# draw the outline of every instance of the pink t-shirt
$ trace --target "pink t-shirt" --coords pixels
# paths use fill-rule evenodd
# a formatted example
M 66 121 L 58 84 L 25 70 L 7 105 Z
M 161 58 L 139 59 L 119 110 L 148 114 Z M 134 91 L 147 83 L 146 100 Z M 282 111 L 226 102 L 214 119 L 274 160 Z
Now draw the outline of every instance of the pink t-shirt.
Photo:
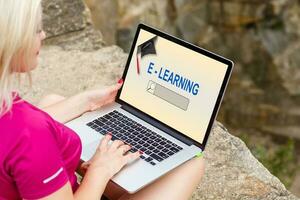
M 5 199 L 36 199 L 44 197 L 58 190 L 69 181 L 70 181 L 74 193 L 78 186 L 76 177 L 74 172 L 79 163 L 82 147 L 79 136 L 72 130 L 60 123 L 56 121 L 46 113 L 17 96 L 12 107 L 11 111 L 0 118 L 0 200 Z

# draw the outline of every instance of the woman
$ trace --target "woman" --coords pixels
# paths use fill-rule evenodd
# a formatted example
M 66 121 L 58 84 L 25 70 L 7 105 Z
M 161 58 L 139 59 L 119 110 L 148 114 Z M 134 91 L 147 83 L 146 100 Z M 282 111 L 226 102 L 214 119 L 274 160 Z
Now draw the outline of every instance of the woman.
M 74 173 L 80 161 L 81 143 L 77 134 L 62 124 L 88 111 L 94 110 L 113 101 L 119 88 L 122 84 L 122 79 L 116 84 L 103 90 L 96 90 L 86 91 L 69 98 L 65 98 L 57 95 L 50 95 L 41 100 L 37 108 L 22 99 L 14 89 L 13 83 L 20 83 L 20 74 L 28 73 L 36 67 L 42 40 L 46 38 L 41 26 L 41 9 L 40 0 L 28 0 L 24 1 L 12 0 L 0 0 L 0 134 L 1 138 L 0 145 L 0 199 L 43 199 L 47 200 L 70 199 L 100 199 L 103 194 L 112 199 L 149 199 L 153 200 L 164 199 L 188 199 L 198 184 L 204 172 L 204 167 L 202 158 L 193 159 L 174 170 L 145 188 L 134 194 L 128 194 L 109 180 L 127 163 L 139 158 L 140 152 L 129 153 L 130 147 L 119 140 L 110 143 L 111 135 L 107 134 L 100 142 L 99 147 L 90 161 L 82 164 L 80 168 L 86 170 L 84 178 L 79 187 Z

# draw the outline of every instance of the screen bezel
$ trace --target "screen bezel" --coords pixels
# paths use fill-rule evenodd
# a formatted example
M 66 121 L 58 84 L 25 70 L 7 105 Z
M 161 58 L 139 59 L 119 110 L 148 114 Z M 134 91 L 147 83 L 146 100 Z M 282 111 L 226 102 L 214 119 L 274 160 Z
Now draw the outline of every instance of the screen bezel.
M 144 24 L 139 24 L 138 26 L 126 64 L 124 72 L 121 78 L 125 81 L 128 70 L 136 44 L 141 28 L 142 29 L 163 38 L 182 46 L 194 51 L 211 58 L 216 60 L 228 66 L 222 83 L 220 91 L 218 96 L 208 125 L 205 134 L 204 138 L 202 143 L 199 142 L 193 139 L 164 123 L 160 121 L 126 102 L 119 98 L 123 89 L 123 85 L 118 92 L 115 101 L 121 105 L 125 105 L 146 116 L 158 123 L 164 126 L 178 134 L 192 141 L 193 144 L 204 150 L 205 147 L 214 122 L 218 112 L 226 87 L 232 71 L 233 66 L 233 62 L 229 60 L 202 48 L 175 37 L 156 29 Z

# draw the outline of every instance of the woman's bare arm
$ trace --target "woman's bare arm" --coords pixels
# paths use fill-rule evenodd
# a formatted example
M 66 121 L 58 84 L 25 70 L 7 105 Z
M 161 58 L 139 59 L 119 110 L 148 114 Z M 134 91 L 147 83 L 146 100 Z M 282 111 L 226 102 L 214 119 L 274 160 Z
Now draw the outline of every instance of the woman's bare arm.
M 122 80 L 116 84 L 105 88 L 86 91 L 65 99 L 47 107 L 40 108 L 52 116 L 53 118 L 62 123 L 65 123 L 79 116 L 88 111 L 92 111 L 97 109 L 101 107 L 114 101 L 118 90 L 122 87 Z
M 56 120 L 62 123 L 65 123 L 81 115 L 89 110 L 89 107 L 88 100 L 84 94 L 85 93 L 79 93 L 79 94 L 72 96 L 52 105 L 46 107 L 40 108 L 47 113 Z
M 104 192 L 106 186 L 110 178 L 109 177 L 105 171 L 105 169 L 101 170 L 97 171 L 99 172 L 93 171 L 87 171 L 81 184 L 77 191 L 73 194 L 72 191 L 71 187 L 70 182 L 68 182 L 61 188 L 57 191 L 46 197 L 41 199 L 42 200 L 58 200 L 62 199 L 67 200 L 83 200 L 87 199 L 92 200 L 99 200 Z M 99 173 L 103 175 L 101 181 L 99 181 Z M 97 180 L 93 179 L 97 178 Z M 93 174 L 96 173 L 98 174 Z

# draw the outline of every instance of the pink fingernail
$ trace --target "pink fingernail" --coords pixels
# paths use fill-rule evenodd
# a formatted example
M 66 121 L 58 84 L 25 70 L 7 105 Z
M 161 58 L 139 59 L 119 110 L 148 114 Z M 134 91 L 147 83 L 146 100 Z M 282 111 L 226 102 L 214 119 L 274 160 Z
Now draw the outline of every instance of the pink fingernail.
M 123 79 L 121 79 L 123 78 L 119 79 L 118 83 L 120 84 L 123 83 Z

